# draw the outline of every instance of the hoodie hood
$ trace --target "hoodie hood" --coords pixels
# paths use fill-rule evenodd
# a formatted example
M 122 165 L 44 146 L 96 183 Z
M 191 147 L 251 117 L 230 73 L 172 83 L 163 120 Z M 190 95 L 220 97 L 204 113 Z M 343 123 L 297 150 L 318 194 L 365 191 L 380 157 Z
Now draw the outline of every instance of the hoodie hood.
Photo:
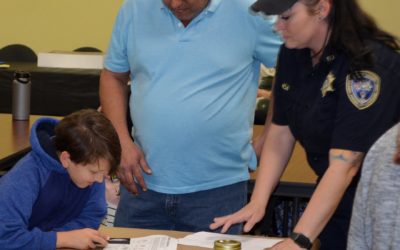
M 32 152 L 43 162 L 43 166 L 57 172 L 62 173 L 68 173 L 65 169 L 61 164 L 57 155 L 53 140 L 55 136 L 54 128 L 60 121 L 52 118 L 41 118 L 35 122 L 32 127 L 30 137 L 30 143 L 32 148 Z

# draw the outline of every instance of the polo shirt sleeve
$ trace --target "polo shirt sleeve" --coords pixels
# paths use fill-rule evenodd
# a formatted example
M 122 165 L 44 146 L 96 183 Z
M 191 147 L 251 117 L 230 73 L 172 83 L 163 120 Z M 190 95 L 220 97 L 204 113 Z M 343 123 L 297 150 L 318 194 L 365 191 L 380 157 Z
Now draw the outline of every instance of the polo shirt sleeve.
M 255 51 L 255 58 L 267 67 L 276 67 L 276 60 L 279 49 L 282 43 L 281 39 L 277 32 L 274 31 L 274 25 L 276 21 L 276 17 L 265 17 L 257 16 L 258 22 L 257 31 L 257 37 Z
M 127 31 L 131 29 L 133 20 L 132 1 L 125 1 L 121 7 L 117 16 L 113 29 L 107 53 L 104 62 L 104 68 L 105 68 L 113 72 L 121 73 L 130 71 L 129 62 L 128 63 L 127 44 L 128 40 Z
M 279 53 L 277 62 L 276 71 L 273 87 L 273 112 L 272 123 L 279 125 L 288 125 L 288 120 L 285 112 L 286 108 L 285 96 L 282 90 L 282 85 L 284 81 L 284 76 L 289 72 L 285 68 L 285 49 L 283 45 L 282 46 Z
M 362 94 L 361 92 L 357 92 L 354 80 L 350 80 L 342 79 L 338 97 L 337 116 L 335 120 L 335 128 L 332 137 L 331 148 L 335 148 L 344 149 L 361 152 L 367 152 L 373 143 L 389 128 L 399 119 L 399 87 L 395 87 L 397 83 L 388 74 L 382 77 L 382 74 L 377 74 L 379 81 L 374 83 L 376 88 L 380 90 L 376 95 L 376 100 L 363 107 L 357 107 L 357 100 L 356 93 Z M 350 88 L 353 87 L 353 92 Z

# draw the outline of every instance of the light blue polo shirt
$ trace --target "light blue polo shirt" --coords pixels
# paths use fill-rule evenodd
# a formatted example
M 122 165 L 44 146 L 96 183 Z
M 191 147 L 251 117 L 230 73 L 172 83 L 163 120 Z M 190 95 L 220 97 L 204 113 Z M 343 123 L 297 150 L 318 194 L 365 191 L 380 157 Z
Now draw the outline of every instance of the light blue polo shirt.
M 105 68 L 114 72 L 130 72 L 132 82 L 130 103 L 134 140 L 143 150 L 147 161 L 153 172 L 150 176 L 144 175 L 148 188 L 157 192 L 176 194 L 194 192 L 224 186 L 249 179 L 248 168 L 256 168 L 256 157 L 251 143 L 253 122 L 260 62 L 268 66 L 274 66 L 278 49 L 281 43 L 280 39 L 273 32 L 273 21 L 249 13 L 249 7 L 254 0 L 212 0 L 207 7 L 185 28 L 182 24 L 160 0 L 126 0 L 119 13 L 114 27 L 108 53 L 105 60 Z

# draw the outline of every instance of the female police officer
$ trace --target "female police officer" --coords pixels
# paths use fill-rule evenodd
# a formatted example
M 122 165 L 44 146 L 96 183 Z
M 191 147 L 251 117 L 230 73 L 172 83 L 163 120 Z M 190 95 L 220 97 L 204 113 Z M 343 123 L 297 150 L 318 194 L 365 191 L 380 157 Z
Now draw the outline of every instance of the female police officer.
M 263 217 L 268 200 L 285 168 L 296 140 L 300 142 L 307 154 L 308 161 L 318 176 L 318 185 L 304 213 L 295 227 L 291 237 L 274 246 L 273 249 L 292 249 L 309 248 L 312 242 L 319 236 L 321 243 L 321 249 L 346 249 L 346 241 L 357 177 L 364 155 L 375 140 L 396 122 L 400 116 L 400 66 L 399 45 L 396 38 L 378 28 L 372 19 L 362 11 L 355 0 L 259 0 L 251 7 L 256 11 L 261 11 L 268 15 L 279 14 L 276 28 L 281 34 L 285 42 L 280 51 L 274 88 L 274 107 L 272 123 L 264 145 L 255 188 L 249 204 L 234 214 L 215 219 L 209 228 L 213 229 L 223 226 L 222 233 L 234 223 L 245 222 L 244 231 L 249 231 L 255 223 Z

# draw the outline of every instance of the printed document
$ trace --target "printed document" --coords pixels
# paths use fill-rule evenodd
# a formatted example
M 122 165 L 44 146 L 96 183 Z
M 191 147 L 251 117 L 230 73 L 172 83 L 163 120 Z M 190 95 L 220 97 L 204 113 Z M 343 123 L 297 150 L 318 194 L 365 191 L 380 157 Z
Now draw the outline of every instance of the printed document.
M 271 238 L 265 237 L 256 237 L 242 236 L 222 234 L 217 233 L 205 232 L 199 232 L 187 236 L 183 238 L 179 239 L 178 243 L 184 245 L 188 245 L 209 248 L 213 249 L 214 241 L 219 240 L 235 240 L 241 242 L 241 250 L 262 250 L 265 248 L 271 247 L 284 239 Z
M 177 239 L 168 236 L 162 235 L 152 235 L 150 236 L 135 238 L 126 239 L 122 238 L 121 239 L 115 238 L 110 240 L 108 246 L 104 250 L 177 250 Z

